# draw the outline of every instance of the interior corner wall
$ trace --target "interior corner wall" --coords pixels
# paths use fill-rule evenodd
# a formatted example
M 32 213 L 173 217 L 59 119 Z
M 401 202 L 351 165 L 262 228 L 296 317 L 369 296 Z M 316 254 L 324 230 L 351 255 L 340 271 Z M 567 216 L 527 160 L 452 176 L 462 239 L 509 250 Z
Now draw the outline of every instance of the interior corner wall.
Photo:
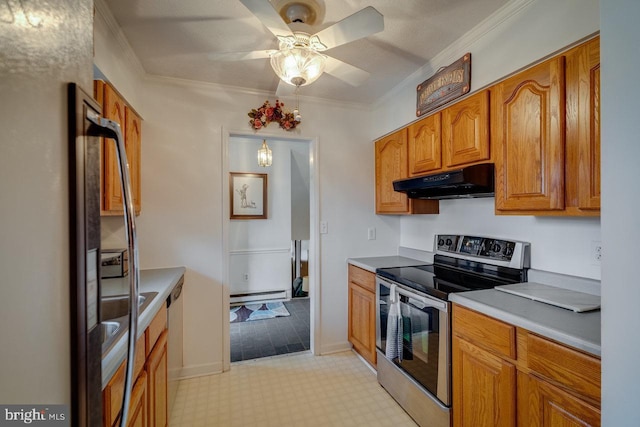
M 416 86 L 429 77 L 440 67 L 447 65 L 467 52 L 472 53 L 472 91 L 485 86 L 519 69 L 598 31 L 599 27 L 599 0 L 557 2 L 553 0 L 522 0 L 508 3 L 505 7 L 522 6 L 505 18 L 489 26 L 486 22 L 482 24 L 485 31 L 477 33 L 478 37 L 471 37 L 473 30 L 435 58 L 443 62 L 427 64 L 421 73 L 416 74 L 395 89 L 376 105 L 371 125 L 376 138 L 415 120 Z M 531 260 L 532 268 L 551 272 L 597 279 L 601 278 L 601 267 L 591 261 L 591 247 L 594 241 L 601 241 L 600 218 L 574 218 L 495 215 L 494 199 L 450 200 L 440 201 L 440 214 L 407 216 L 402 218 L 400 245 L 432 252 L 435 233 L 467 233 L 515 239 L 531 242 L 532 251 Z
M 69 163 L 68 82 L 74 82 L 89 94 L 92 88 L 92 2 L 87 0 L 66 1 L 32 0 L 28 2 L 4 2 L 0 22 L 1 55 L 0 66 L 0 126 L 2 133 L 0 152 L 0 267 L 2 282 L 0 293 L 0 335 L 2 342 L 0 349 L 0 402 L 4 405 L 21 405 L 17 408 L 31 408 L 33 404 L 70 404 L 72 389 L 70 306 L 70 286 Z M 2 411 L 3 424 L 7 417 Z
M 230 220 L 229 233 L 229 253 L 230 257 L 229 274 L 229 290 L 231 295 L 237 294 L 274 291 L 291 291 L 291 145 L 305 143 L 268 139 L 268 145 L 272 151 L 273 163 L 268 167 L 260 167 L 257 163 L 257 152 L 262 144 L 262 139 L 232 136 L 229 140 L 229 172 L 267 174 L 267 219 L 238 219 Z M 230 197 L 228 188 L 222 197 Z
M 637 398 L 640 394 L 640 371 L 638 364 L 640 349 L 640 311 L 637 306 L 640 299 L 640 287 L 638 283 L 638 256 L 637 243 L 640 239 L 640 227 L 638 217 L 640 206 L 637 184 L 640 180 L 638 135 L 640 135 L 639 106 L 640 86 L 629 82 L 630 70 L 640 69 L 640 29 L 636 21 L 640 14 L 640 3 L 636 0 L 603 0 L 601 7 L 601 68 L 602 206 L 603 259 L 602 290 L 602 426 L 631 427 L 640 426 L 640 406 Z

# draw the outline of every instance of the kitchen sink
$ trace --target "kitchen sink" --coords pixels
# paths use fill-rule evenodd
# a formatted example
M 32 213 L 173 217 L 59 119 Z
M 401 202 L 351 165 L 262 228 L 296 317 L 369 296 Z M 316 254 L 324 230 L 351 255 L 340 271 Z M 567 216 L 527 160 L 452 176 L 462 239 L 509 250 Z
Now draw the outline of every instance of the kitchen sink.
M 101 300 L 101 319 L 103 322 L 111 319 L 116 319 L 128 315 L 129 309 L 129 295 L 125 294 L 123 295 L 119 295 L 104 297 Z M 140 294 L 138 298 L 138 305 L 139 313 L 142 313 L 157 294 L 157 292 L 146 292 Z
M 129 298 L 128 294 L 119 295 L 104 297 L 101 300 L 101 321 L 102 355 L 104 356 L 119 339 L 128 329 L 129 319 L 128 320 Z M 138 314 L 141 315 L 158 293 L 156 292 L 144 292 L 139 295 L 138 302 Z

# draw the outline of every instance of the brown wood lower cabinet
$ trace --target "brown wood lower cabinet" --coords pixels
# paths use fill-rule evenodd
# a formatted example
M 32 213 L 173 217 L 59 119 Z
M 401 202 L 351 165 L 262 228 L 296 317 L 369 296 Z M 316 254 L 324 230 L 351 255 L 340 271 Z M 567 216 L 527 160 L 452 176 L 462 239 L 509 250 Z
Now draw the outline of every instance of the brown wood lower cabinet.
M 148 427 L 147 394 L 147 374 L 143 372 L 141 373 L 133 387 L 131 396 L 129 418 L 127 425 L 133 427 Z
M 516 369 L 514 365 L 462 339 L 455 336 L 453 340 L 454 364 L 454 397 L 453 401 L 454 413 L 454 425 L 459 426 L 488 427 L 504 427 L 515 426 L 516 389 Z
M 149 326 L 136 342 L 136 353 L 134 369 L 134 383 L 131 396 L 127 426 L 132 427 L 167 427 L 167 336 L 166 309 L 162 308 L 156 315 Z M 125 378 L 126 360 L 124 360 L 103 391 L 103 427 L 113 427 L 119 424 Z
M 453 377 L 453 427 L 511 426 L 526 427 L 537 427 L 600 426 L 600 359 L 533 333 L 466 308 L 453 304 L 453 330 L 452 355 Z M 498 335 L 497 339 L 486 339 L 493 331 Z
M 377 362 L 375 336 L 376 332 L 375 313 L 375 274 L 355 266 L 349 264 L 349 283 L 348 338 L 354 349 L 375 367 Z
M 147 359 L 147 366 L 149 393 L 149 404 L 150 426 L 159 427 L 163 427 L 167 426 L 167 330 L 165 329 L 158 339 L 157 343 Z

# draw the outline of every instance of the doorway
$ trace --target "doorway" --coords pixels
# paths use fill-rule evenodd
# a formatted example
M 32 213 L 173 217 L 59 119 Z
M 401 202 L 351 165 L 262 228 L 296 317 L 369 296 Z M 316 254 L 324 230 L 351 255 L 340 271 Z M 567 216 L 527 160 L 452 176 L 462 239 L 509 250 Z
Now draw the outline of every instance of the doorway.
M 229 311 L 224 313 L 225 339 L 224 370 L 229 369 L 231 362 L 307 350 L 314 350 L 316 290 L 314 286 L 317 269 L 316 256 L 315 219 L 317 215 L 317 189 L 315 153 L 315 140 L 268 135 L 261 136 L 229 133 L 223 146 L 226 161 L 223 181 L 228 194 L 224 213 L 224 265 L 226 272 L 225 297 Z M 266 179 L 265 217 L 258 219 L 231 218 L 233 198 L 237 192 L 233 183 L 241 183 L 235 177 L 239 173 L 258 174 Z M 265 139 L 273 154 L 273 164 L 267 168 L 257 165 L 257 152 Z M 256 195 L 257 206 L 261 206 L 261 195 Z

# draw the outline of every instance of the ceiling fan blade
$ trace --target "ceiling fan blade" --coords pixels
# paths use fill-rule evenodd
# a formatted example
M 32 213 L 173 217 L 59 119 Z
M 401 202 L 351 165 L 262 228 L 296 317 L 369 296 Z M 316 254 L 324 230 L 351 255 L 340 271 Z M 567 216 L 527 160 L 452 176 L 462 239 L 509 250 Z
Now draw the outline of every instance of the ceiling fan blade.
M 255 59 L 262 59 L 269 58 L 272 53 L 276 52 L 276 50 L 260 50 L 262 51 L 239 52 L 227 52 L 213 53 L 206 55 L 210 60 L 217 61 L 237 61 Z
M 367 80 L 370 74 L 367 72 L 361 69 L 329 56 L 328 55 L 325 64 L 325 72 L 353 86 L 359 86 Z
M 369 6 L 347 17 L 333 25 L 317 33 L 313 37 L 318 37 L 320 42 L 328 49 L 345 44 L 358 39 L 363 38 L 381 31 L 384 29 L 384 17 L 374 8 Z
M 252 12 L 262 23 L 265 26 L 277 37 L 293 36 L 293 34 L 291 30 L 268 0 L 241 0 L 239 1 Z

